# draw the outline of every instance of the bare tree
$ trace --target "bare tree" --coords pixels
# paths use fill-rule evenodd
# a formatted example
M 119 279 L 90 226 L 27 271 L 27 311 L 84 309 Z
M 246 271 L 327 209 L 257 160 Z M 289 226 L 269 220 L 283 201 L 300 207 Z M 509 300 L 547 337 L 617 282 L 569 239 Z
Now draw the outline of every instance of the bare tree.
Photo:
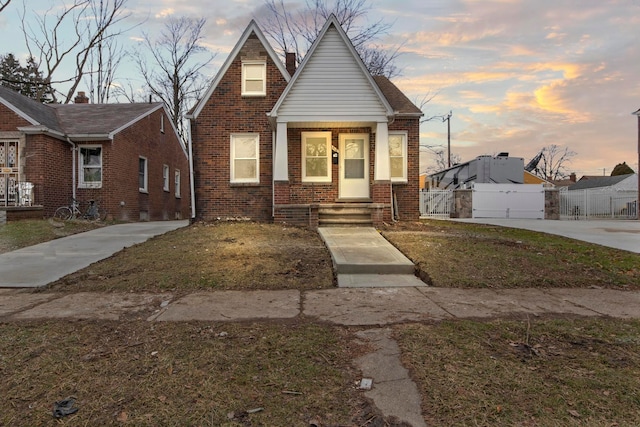
M 431 152 L 434 155 L 430 158 L 431 162 L 426 168 L 425 171 L 429 173 L 434 173 L 450 168 L 449 164 L 454 165 L 461 163 L 461 156 L 456 153 L 450 153 L 450 159 L 447 158 L 446 150 L 440 146 L 426 146 L 421 145 L 421 148 L 424 148 Z
M 11 1 L 12 0 L 1 0 L 0 3 L 0 12 L 2 12 L 8 5 Z
M 181 18 L 169 17 L 157 40 L 151 38 L 150 34 L 143 34 L 143 47 L 151 56 L 151 64 L 147 63 L 146 56 L 140 51 L 134 54 L 134 59 L 138 69 L 151 93 L 161 99 L 168 107 L 171 119 L 183 141 L 186 142 L 186 127 L 183 123 L 183 116 L 189 104 L 197 99 L 208 83 L 201 72 L 213 59 L 216 55 L 210 53 L 201 43 L 203 39 L 203 28 L 206 22 L 205 18 L 195 19 L 183 17 Z M 198 57 L 203 53 L 205 57 Z
M 316 39 L 330 15 L 334 14 L 371 73 L 375 75 L 383 75 L 389 78 L 399 75 L 399 70 L 394 64 L 400 52 L 400 46 L 387 52 L 374 42 L 387 33 L 391 26 L 381 19 L 372 23 L 361 25 L 366 19 L 367 14 L 371 8 L 366 0 L 334 0 L 333 5 L 329 6 L 327 0 L 307 0 L 304 8 L 294 13 L 290 11 L 290 5 L 285 5 L 284 0 L 264 0 L 267 13 L 264 17 L 257 18 L 261 27 L 267 36 L 275 42 L 276 48 L 283 57 L 285 52 L 295 52 L 298 63 L 302 61 L 307 51 Z
M 34 13 L 33 19 L 34 25 L 30 24 L 26 18 L 27 14 L 25 1 L 21 17 L 21 25 L 27 48 L 31 56 L 35 57 L 43 73 L 45 81 L 50 84 L 70 83 L 68 90 L 62 94 L 62 103 L 70 102 L 87 69 L 87 65 L 93 50 L 100 44 L 121 34 L 126 30 L 110 31 L 129 15 L 124 13 L 126 0 L 73 0 L 73 3 L 55 14 L 53 6 L 42 14 Z M 74 75 L 66 77 L 60 77 L 63 64 L 73 61 L 75 69 Z
M 109 102 L 111 95 L 113 83 L 116 77 L 116 72 L 120 63 L 125 55 L 124 49 L 118 43 L 118 39 L 111 36 L 109 27 L 97 38 L 94 48 L 90 50 L 87 62 L 88 69 L 85 74 L 87 77 L 85 80 L 89 88 L 89 97 L 92 103 L 105 103 Z M 91 14 L 92 20 L 87 20 L 87 32 L 90 32 L 93 25 L 96 28 L 100 26 L 108 10 L 109 5 L 102 1 L 91 3 L 92 14 Z
M 535 169 L 535 174 L 542 178 L 553 181 L 565 178 L 570 174 L 567 168 L 573 157 L 574 157 L 578 154 L 567 147 L 561 147 L 555 144 L 550 145 L 542 148 L 541 152 L 542 154 L 540 159 Z

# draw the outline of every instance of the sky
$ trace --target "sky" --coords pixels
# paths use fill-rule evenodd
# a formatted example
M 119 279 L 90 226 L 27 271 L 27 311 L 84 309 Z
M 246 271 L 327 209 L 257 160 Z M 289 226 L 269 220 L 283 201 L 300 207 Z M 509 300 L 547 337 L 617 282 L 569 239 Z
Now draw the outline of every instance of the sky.
M 464 161 L 483 155 L 507 152 L 512 156 L 524 158 L 525 164 L 543 148 L 553 144 L 576 152 L 567 169 L 579 175 L 609 175 L 615 165 L 624 161 L 637 172 L 638 168 L 638 118 L 630 114 L 640 109 L 640 0 L 370 0 L 367 19 L 372 22 L 381 19 L 392 27 L 376 42 L 383 47 L 401 50 L 396 62 L 401 74 L 392 81 L 417 105 L 430 98 L 423 108 L 426 118 L 452 113 L 450 120 L 451 152 Z M 216 56 L 205 73 L 213 77 L 251 20 L 265 12 L 263 0 L 127 0 L 128 22 L 145 22 L 127 33 L 126 43 L 135 44 L 144 30 L 152 35 L 160 29 L 168 16 L 207 17 L 204 44 Z M 0 54 L 13 53 L 23 58 L 27 53 L 21 38 L 7 36 L 20 33 L 17 14 L 22 7 L 22 0 L 13 1 L 0 15 Z M 421 124 L 421 145 L 447 147 L 447 123 L 436 118 Z M 46 7 L 58 0 L 26 0 L 28 8 Z M 421 172 L 432 164 L 432 155 L 425 151 L 421 156 Z M 284 1 L 290 11 L 301 7 L 305 1 Z M 126 75 L 128 64 L 121 68 Z

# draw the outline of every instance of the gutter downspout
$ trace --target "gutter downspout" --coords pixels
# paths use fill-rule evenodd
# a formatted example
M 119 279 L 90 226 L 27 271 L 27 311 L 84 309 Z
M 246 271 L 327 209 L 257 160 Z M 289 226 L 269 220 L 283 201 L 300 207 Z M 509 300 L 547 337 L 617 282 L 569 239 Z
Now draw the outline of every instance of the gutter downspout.
M 71 145 L 72 149 L 72 195 L 73 203 L 75 203 L 76 197 L 76 166 L 77 168 L 76 159 L 76 155 L 77 149 L 76 144 L 72 142 L 70 138 L 66 135 L 66 141 Z
M 191 207 L 191 223 L 195 222 L 196 212 L 195 187 L 194 182 L 193 152 L 192 145 L 192 138 L 190 132 L 188 142 L 189 173 L 190 185 Z

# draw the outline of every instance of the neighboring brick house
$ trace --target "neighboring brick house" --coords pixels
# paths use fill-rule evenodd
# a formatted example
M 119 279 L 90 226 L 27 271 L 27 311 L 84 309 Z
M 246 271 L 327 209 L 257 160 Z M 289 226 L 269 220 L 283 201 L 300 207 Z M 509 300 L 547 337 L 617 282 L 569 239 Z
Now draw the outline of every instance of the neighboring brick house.
M 414 220 L 419 219 L 419 123 L 422 113 L 400 90 L 384 77 L 370 74 L 335 17 L 331 15 L 297 71 L 294 57 L 288 54 L 284 66 L 255 22 L 249 24 L 205 94 L 187 116 L 191 121 L 196 219 L 205 220 L 236 218 L 292 223 L 311 227 L 334 222 L 377 224 L 395 219 Z
M 42 104 L 0 86 L 0 208 L 10 212 L 30 209 L 21 205 L 20 184 L 28 183 L 33 188 L 29 204 L 40 208 L 39 216 L 50 217 L 60 205 L 69 205 L 74 195 L 83 210 L 89 200 L 96 200 L 109 218 L 128 221 L 188 218 L 190 212 L 189 167 L 187 153 L 172 124 L 163 103 L 106 104 L 89 104 L 83 92 L 79 92 L 75 104 Z

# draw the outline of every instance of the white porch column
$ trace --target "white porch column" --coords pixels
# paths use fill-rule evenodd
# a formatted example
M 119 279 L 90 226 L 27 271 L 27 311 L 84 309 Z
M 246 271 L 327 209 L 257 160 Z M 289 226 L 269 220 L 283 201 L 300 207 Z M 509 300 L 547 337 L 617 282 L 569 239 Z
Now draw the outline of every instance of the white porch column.
M 390 162 L 389 151 L 388 128 L 387 122 L 378 122 L 376 130 L 375 149 L 374 180 L 379 181 L 385 181 L 390 180 Z
M 274 181 L 288 181 L 288 155 L 287 132 L 287 122 L 277 122 L 276 135 L 273 168 L 274 166 L 273 175 Z

